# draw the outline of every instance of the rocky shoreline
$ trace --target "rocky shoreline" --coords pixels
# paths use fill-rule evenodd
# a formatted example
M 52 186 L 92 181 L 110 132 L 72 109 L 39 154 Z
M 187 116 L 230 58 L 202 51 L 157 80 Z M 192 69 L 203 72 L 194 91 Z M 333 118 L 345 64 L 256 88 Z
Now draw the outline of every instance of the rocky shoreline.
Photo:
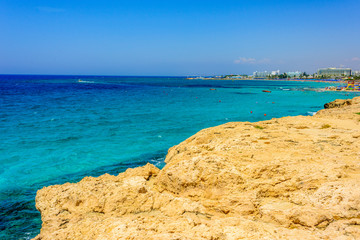
M 247 122 L 228 123 L 223 125 L 203 130 L 176 146 L 170 148 L 166 160 L 166 166 L 161 170 L 150 164 L 127 171 L 116 176 L 106 174 L 97 178 L 87 177 L 78 183 L 50 186 L 39 190 L 36 197 L 36 207 L 41 213 L 43 223 L 41 233 L 34 239 L 227 239 L 360 239 L 360 114 L 360 96 L 344 103 L 341 99 L 333 102 L 313 116 L 286 117 L 253 123 Z

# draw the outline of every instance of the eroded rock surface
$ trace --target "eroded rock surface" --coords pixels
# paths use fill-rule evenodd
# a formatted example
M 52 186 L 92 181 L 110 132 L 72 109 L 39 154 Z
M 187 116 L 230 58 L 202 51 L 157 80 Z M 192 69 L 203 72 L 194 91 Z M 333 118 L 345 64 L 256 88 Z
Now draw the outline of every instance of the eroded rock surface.
M 345 106 L 350 105 L 352 104 L 352 100 L 350 99 L 342 100 L 344 99 L 337 99 L 337 100 L 324 104 L 324 108 L 326 109 L 331 108 L 339 108 Z
M 360 114 L 360 98 L 354 98 L 351 105 L 319 111 L 315 116 L 287 117 L 254 123 L 245 122 L 231 123 L 203 130 L 180 144 L 169 149 L 165 167 L 161 170 L 149 164 L 145 166 L 129 170 L 116 176 L 104 175 L 97 178 L 88 177 L 77 183 L 46 187 L 38 191 L 36 199 L 36 206 L 41 213 L 43 224 L 41 233 L 34 239 L 209 239 L 360 239 Z

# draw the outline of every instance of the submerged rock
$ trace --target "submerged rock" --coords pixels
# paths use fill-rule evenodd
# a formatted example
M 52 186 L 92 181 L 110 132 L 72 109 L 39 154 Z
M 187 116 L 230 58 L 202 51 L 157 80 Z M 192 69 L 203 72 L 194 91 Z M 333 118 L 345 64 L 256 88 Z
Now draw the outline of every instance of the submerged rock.
M 115 177 L 107 174 L 96 178 L 88 177 L 77 183 L 46 187 L 38 191 L 36 199 L 36 207 L 41 213 L 43 223 L 41 233 L 34 239 L 235 239 L 360 239 L 360 114 L 360 98 L 354 98 L 351 105 L 338 108 L 321 110 L 314 116 L 287 117 L 254 123 L 244 122 L 226 124 L 201 131 L 180 144 L 169 149 L 166 159 L 166 166 L 161 170 L 150 164 L 124 172 Z

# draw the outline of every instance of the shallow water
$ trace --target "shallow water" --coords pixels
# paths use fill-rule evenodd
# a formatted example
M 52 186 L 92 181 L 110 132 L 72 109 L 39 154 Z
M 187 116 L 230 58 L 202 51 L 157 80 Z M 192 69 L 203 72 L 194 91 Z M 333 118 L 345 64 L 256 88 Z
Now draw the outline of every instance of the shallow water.
M 161 168 L 168 148 L 179 143 L 202 129 L 232 121 L 258 121 L 282 116 L 311 115 L 323 108 L 323 104 L 338 98 L 351 98 L 360 94 L 356 93 L 326 92 L 317 92 L 313 89 L 331 85 L 327 83 L 263 81 L 221 81 L 187 80 L 183 78 L 149 77 L 40 76 L 0 76 L 0 235 L 0 239 L 28 239 L 38 234 L 41 226 L 40 214 L 36 211 L 34 199 L 37 190 L 45 186 L 78 181 L 85 176 L 97 176 L 107 173 L 116 175 L 130 167 L 137 167 L 149 162 Z M 271 93 L 263 93 L 262 89 L 271 90 Z

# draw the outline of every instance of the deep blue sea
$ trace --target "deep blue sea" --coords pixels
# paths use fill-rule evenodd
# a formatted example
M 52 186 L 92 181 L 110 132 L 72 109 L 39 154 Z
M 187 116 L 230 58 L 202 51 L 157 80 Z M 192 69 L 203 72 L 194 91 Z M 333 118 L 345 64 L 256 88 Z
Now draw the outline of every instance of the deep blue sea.
M 114 77 L 92 76 L 18 76 L 0 75 L 0 235 L 0 239 L 28 239 L 38 235 L 41 225 L 40 215 L 35 208 L 35 196 L 37 190 L 49 185 L 78 181 L 86 176 L 97 176 L 107 173 L 116 175 L 130 167 L 137 167 L 149 162 L 161 168 L 164 164 L 164 158 L 169 148 L 179 143 L 202 129 L 232 121 L 258 121 L 278 117 L 298 115 L 311 115 L 323 108 L 324 103 L 340 98 L 352 98 L 360 93 L 318 92 L 313 90 L 331 85 L 327 83 L 268 81 L 233 81 L 189 80 L 177 77 Z M 270 89 L 271 93 L 265 93 L 261 91 Z

